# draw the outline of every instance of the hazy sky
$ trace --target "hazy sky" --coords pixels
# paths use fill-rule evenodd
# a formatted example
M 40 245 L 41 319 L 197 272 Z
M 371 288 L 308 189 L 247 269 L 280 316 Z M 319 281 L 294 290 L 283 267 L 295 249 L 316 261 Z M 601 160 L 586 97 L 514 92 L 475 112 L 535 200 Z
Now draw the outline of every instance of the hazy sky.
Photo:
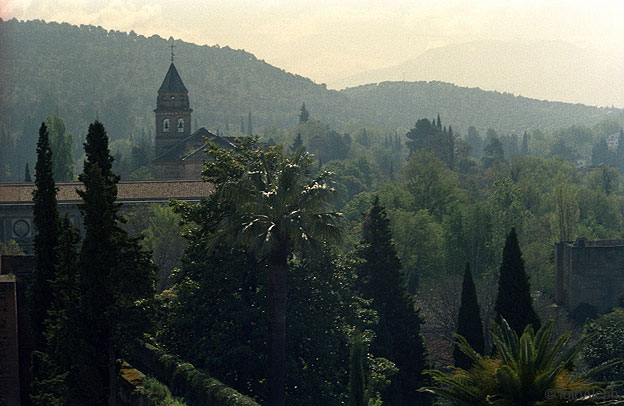
M 0 0 L 0 16 L 4 19 L 15 17 L 21 20 L 36 19 L 82 24 L 100 25 L 104 28 L 135 32 L 149 36 L 155 34 L 201 44 L 228 46 L 247 50 L 259 58 L 288 71 L 306 76 L 318 82 L 330 81 L 362 71 L 390 66 L 415 57 L 429 48 L 476 40 L 495 39 L 507 41 L 562 40 L 578 46 L 596 48 L 624 54 L 624 0 L 485 0 L 471 1 L 333 0 L 266 0 L 262 1 L 234 0 L 227 1 L 191 0 Z

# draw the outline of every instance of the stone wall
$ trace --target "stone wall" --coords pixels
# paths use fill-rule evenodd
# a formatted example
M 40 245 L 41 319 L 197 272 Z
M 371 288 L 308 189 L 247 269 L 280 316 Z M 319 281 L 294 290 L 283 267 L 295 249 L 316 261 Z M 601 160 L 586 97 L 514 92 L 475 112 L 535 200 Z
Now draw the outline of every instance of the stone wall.
M 558 304 L 566 307 L 570 311 L 574 311 L 580 304 L 588 304 L 594 307 L 598 312 L 606 312 L 619 304 L 620 297 L 624 292 L 624 241 L 587 241 L 580 239 L 573 244 L 567 243 L 557 243 L 555 249 L 556 264 L 555 268 L 556 286 L 556 300 Z

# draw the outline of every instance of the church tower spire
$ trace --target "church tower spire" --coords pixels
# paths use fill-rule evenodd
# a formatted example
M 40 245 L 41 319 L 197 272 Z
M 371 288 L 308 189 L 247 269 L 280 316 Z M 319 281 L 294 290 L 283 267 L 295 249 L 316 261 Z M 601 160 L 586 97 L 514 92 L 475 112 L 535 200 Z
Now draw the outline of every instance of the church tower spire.
M 189 103 L 188 92 L 173 62 L 173 44 L 171 45 L 171 63 L 163 81 L 158 91 L 155 113 L 156 131 L 155 140 L 155 152 L 157 157 L 168 151 L 174 145 L 191 134 L 191 116 L 192 110 Z

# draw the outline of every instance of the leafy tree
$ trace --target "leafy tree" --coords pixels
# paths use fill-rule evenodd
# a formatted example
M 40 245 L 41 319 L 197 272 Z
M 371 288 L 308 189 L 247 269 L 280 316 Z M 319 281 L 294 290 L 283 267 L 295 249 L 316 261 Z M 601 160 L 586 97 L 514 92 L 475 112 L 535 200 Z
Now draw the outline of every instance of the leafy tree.
M 361 247 L 358 255 L 364 260 L 358 270 L 358 284 L 360 292 L 365 299 L 372 299 L 372 307 L 378 313 L 379 323 L 373 329 L 376 335 L 371 346 L 372 352 L 378 356 L 386 358 L 395 363 L 399 371 L 389 387 L 381 393 L 385 405 L 420 405 L 428 403 L 428 398 L 417 391 L 425 382 L 423 371 L 427 364 L 425 346 L 420 334 L 421 318 L 405 288 L 405 282 L 400 261 L 394 248 L 388 220 L 384 209 L 379 203 L 379 198 L 375 197 L 372 207 L 363 219 Z
M 129 237 L 119 226 L 123 219 L 118 215 L 119 206 L 116 202 L 118 176 L 112 172 L 113 159 L 108 148 L 108 138 L 102 124 L 97 121 L 90 125 L 85 144 L 86 159 L 83 172 L 79 177 L 86 189 L 78 192 L 84 202 L 81 206 L 86 231 L 79 257 L 80 317 L 81 323 L 77 332 L 84 344 L 77 363 L 84 369 L 80 372 L 82 402 L 96 405 L 114 401 L 117 393 L 117 380 L 118 366 L 116 362 L 125 344 L 135 337 L 140 336 L 146 328 L 146 302 L 153 294 L 153 265 L 148 253 L 140 247 L 138 239 Z
M 483 152 L 484 156 L 483 156 L 482 160 L 485 166 L 488 167 L 492 166 L 495 162 L 499 162 L 504 161 L 504 150 L 501 142 L 498 137 L 492 136 L 484 147 Z
M 278 148 L 265 152 L 254 150 L 252 141 L 247 140 L 236 150 L 243 155 L 236 158 L 226 152 L 213 150 L 214 162 L 207 164 L 203 176 L 215 184 L 217 194 L 222 200 L 221 204 L 232 209 L 225 213 L 219 228 L 215 234 L 215 239 L 241 244 L 257 256 L 267 261 L 268 267 L 267 299 L 268 303 L 269 389 L 268 404 L 272 406 L 282 406 L 285 401 L 286 312 L 288 259 L 291 254 L 302 247 L 309 249 L 317 247 L 320 241 L 339 238 L 340 232 L 336 224 L 340 216 L 327 207 L 334 195 L 329 174 L 323 173 L 313 180 L 307 177 L 311 162 L 309 157 L 300 153 L 288 157 Z
M 624 324 L 624 309 L 618 307 L 611 312 L 603 315 L 594 320 L 590 320 L 585 327 L 584 335 L 590 338 L 586 346 L 582 352 L 583 361 L 591 368 L 598 367 L 615 359 L 624 359 Z M 601 380 L 610 381 L 621 381 L 624 377 L 624 365 L 620 364 L 611 369 L 600 373 L 596 376 Z
M 462 336 L 474 351 L 480 354 L 484 354 L 485 347 L 484 345 L 483 326 L 480 313 L 476 291 L 469 263 L 466 263 L 462 287 L 461 302 L 459 310 L 456 334 Z M 456 367 L 468 370 L 472 365 L 472 360 L 463 353 L 456 342 L 453 353 Z
M 299 123 L 306 123 L 309 119 L 309 113 L 305 105 L 305 103 L 303 103 L 300 109 L 299 119 Z
M 567 404 L 569 394 L 589 393 L 583 399 L 583 403 L 588 405 L 599 404 L 604 400 L 605 384 L 590 383 L 590 379 L 604 369 L 614 365 L 617 361 L 582 374 L 574 375 L 576 358 L 583 347 L 587 344 L 587 340 L 580 341 L 565 351 L 561 351 L 569 340 L 570 333 L 563 334 L 551 346 L 553 323 L 552 319 L 535 333 L 531 325 L 525 328 L 521 336 L 503 319 L 491 332 L 492 339 L 498 349 L 493 357 L 484 357 L 472 348 L 465 339 L 460 337 L 459 347 L 472 361 L 474 366 L 470 370 L 458 369 L 450 376 L 439 370 L 428 371 L 438 385 L 422 389 L 458 405 L 542 405 L 553 406 Z
M 54 277 L 57 262 L 58 224 L 59 220 L 56 196 L 57 190 L 54 182 L 52 153 L 49 142 L 49 135 L 46 124 L 42 123 L 39 132 L 39 139 L 37 145 L 37 161 L 35 169 L 35 189 L 33 193 L 33 222 L 36 233 L 34 240 L 35 262 L 35 269 L 32 282 L 29 287 L 30 309 L 30 319 L 32 325 L 35 349 L 42 349 L 44 344 L 44 322 L 52 300 L 52 289 L 49 283 Z
M 599 142 L 593 146 L 592 151 L 592 166 L 599 166 L 602 164 L 608 165 L 611 160 L 610 157 L 610 152 L 607 144 L 605 139 L 601 138 Z
M 66 129 L 63 120 L 56 116 L 49 116 L 46 120 L 46 124 L 49 129 L 50 135 L 50 145 L 53 152 L 53 170 L 55 180 L 60 182 L 73 180 L 74 165 L 73 152 L 73 137 L 70 133 L 66 133 Z
M 506 239 L 499 275 L 498 292 L 495 308 L 496 314 L 496 320 L 499 321 L 503 318 L 507 321 L 513 330 L 518 334 L 523 331 L 527 325 L 531 325 L 536 328 L 540 328 L 540 319 L 533 308 L 530 288 L 529 279 L 525 272 L 524 263 L 520 249 L 515 228 L 512 228 Z
M 367 347 L 361 335 L 359 334 L 354 336 L 351 343 L 350 358 L 349 391 L 349 406 L 368 406 L 368 400 L 366 392 L 365 369 L 364 370 L 365 356 L 367 351 Z
M 431 153 L 427 151 L 419 151 L 413 154 L 404 170 L 407 182 L 406 187 L 408 191 L 412 194 L 414 201 L 413 210 L 425 209 L 439 220 L 446 214 L 450 204 L 462 197 L 457 187 L 458 181 L 456 174 L 449 169 L 436 157 Z
M 483 140 L 477 130 L 474 126 L 470 126 L 466 137 L 466 141 L 470 147 L 470 150 L 475 158 L 481 157 L 482 147 Z

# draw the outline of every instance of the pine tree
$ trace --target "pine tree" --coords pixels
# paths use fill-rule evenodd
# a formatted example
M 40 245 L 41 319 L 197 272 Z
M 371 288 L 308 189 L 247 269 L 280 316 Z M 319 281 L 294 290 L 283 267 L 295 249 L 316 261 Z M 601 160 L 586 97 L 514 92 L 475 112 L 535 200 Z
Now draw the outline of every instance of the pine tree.
M 300 109 L 299 122 L 302 123 L 306 123 L 309 119 L 309 113 L 305 105 L 305 103 L 303 103 Z
M 429 404 L 429 398 L 417 390 L 427 381 L 422 371 L 427 367 L 425 346 L 420 331 L 422 321 L 411 297 L 407 293 L 401 264 L 393 244 L 388 220 L 384 209 L 376 196 L 372 208 L 363 219 L 361 247 L 358 255 L 364 260 L 358 270 L 358 287 L 363 298 L 373 300 L 372 307 L 378 312 L 379 324 L 373 329 L 376 335 L 370 350 L 375 356 L 387 358 L 395 363 L 399 371 L 387 389 L 381 393 L 385 405 L 418 405 Z
M 44 323 L 52 298 L 52 290 L 49 283 L 54 277 L 57 260 L 56 248 L 58 241 L 58 213 L 56 195 L 57 191 L 53 176 L 53 170 L 52 153 L 49 142 L 49 135 L 46 125 L 42 123 L 39 132 L 39 137 L 37 147 L 37 161 L 35 169 L 35 182 L 36 188 L 33 194 L 33 221 L 36 234 L 34 240 L 35 262 L 35 269 L 32 282 L 29 288 L 30 316 L 33 332 L 35 350 L 42 349 L 44 345 Z
M 484 341 L 483 328 L 476 291 L 470 268 L 470 264 L 466 262 L 466 265 L 462 287 L 461 299 L 461 303 L 458 316 L 457 330 L 457 334 L 463 336 L 474 350 L 480 354 L 484 354 Z M 473 364 L 472 360 L 463 353 L 459 348 L 456 341 L 453 353 L 456 367 L 465 369 L 469 369 Z
M 535 330 L 539 329 L 541 324 L 538 316 L 533 308 L 532 303 L 529 280 L 524 268 L 524 262 L 519 245 L 515 228 L 512 228 L 506 239 L 500 270 L 498 285 L 498 293 L 495 306 L 496 318 L 497 322 L 501 321 L 501 317 L 505 318 L 513 330 L 519 335 L 523 332 L 526 325 L 531 324 Z
M 32 183 L 32 179 L 31 178 L 29 165 L 30 164 L 26 163 L 24 181 L 26 183 Z
M 251 110 L 248 115 L 247 128 L 247 135 L 251 136 L 252 135 L 253 135 L 252 119 Z

